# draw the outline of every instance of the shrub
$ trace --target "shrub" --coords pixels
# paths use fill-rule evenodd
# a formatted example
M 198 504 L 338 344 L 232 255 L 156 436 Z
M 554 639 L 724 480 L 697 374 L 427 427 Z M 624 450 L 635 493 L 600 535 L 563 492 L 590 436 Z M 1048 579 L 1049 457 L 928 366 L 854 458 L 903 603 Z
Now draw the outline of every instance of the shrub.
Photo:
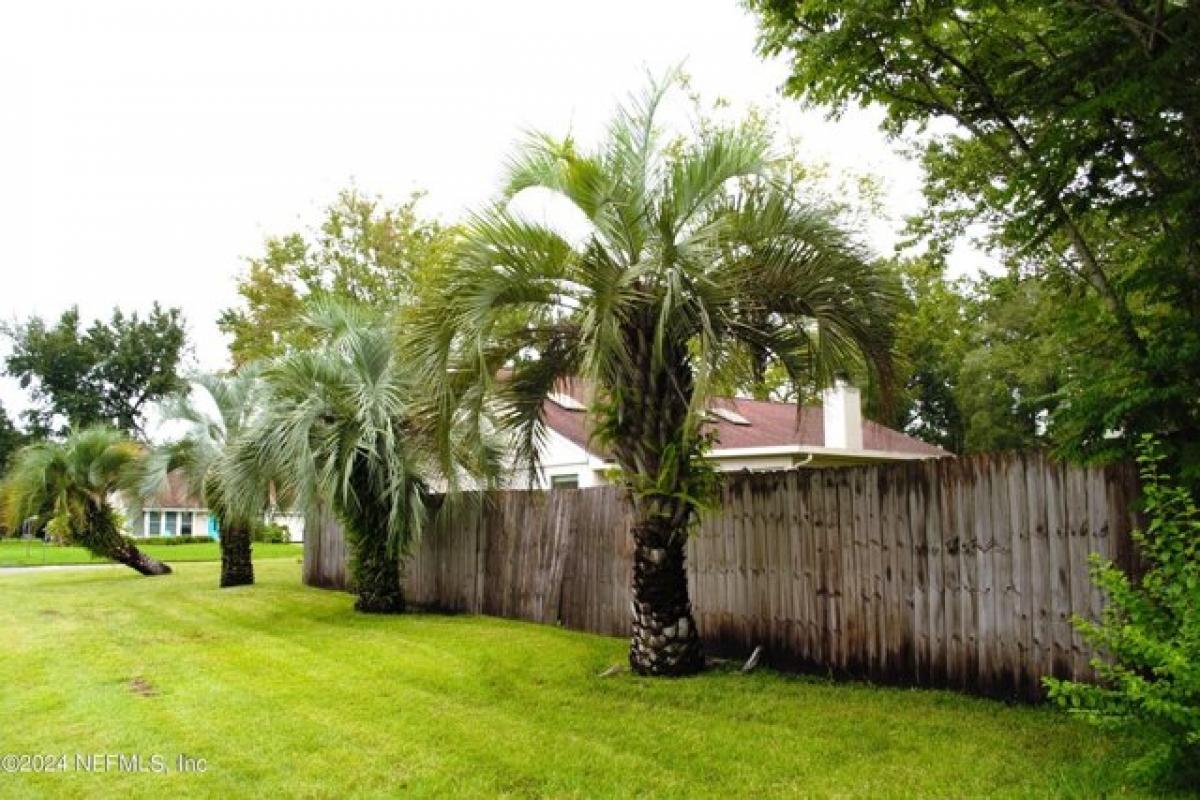
M 291 541 L 290 531 L 285 527 L 277 523 L 265 523 L 257 528 L 253 535 L 253 541 L 264 543 L 286 543 Z
M 1074 624 L 1099 655 L 1092 662 L 1101 680 L 1099 686 L 1047 678 L 1046 683 L 1051 698 L 1066 708 L 1098 723 L 1134 728 L 1150 746 L 1149 753 L 1134 766 L 1145 775 L 1158 778 L 1200 772 L 1200 513 L 1189 491 L 1171 481 L 1162 471 L 1163 453 L 1150 437 L 1143 437 L 1139 458 L 1147 525 L 1132 534 L 1145 568 L 1140 580 L 1133 579 L 1111 563 L 1093 556 L 1091 575 L 1109 600 L 1099 621 L 1073 619 Z
M 177 545 L 190 544 L 211 543 L 215 541 L 213 537 L 205 535 L 181 535 L 179 536 L 159 536 L 137 537 L 127 537 L 139 545 Z

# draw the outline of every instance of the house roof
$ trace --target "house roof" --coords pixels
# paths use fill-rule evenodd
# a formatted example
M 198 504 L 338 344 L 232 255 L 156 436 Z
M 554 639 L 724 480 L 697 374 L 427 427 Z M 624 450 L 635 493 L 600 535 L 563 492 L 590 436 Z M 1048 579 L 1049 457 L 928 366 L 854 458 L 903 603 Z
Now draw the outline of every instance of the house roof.
M 725 397 L 717 397 L 709 408 L 726 409 L 745 419 L 750 424 L 740 424 L 715 415 L 703 428 L 716 434 L 712 456 L 720 457 L 722 450 L 795 446 L 806 448 L 824 448 L 824 412 L 820 405 L 799 407 L 795 404 Z M 926 457 L 951 456 L 948 451 L 865 418 L 863 422 L 863 450 Z M 548 399 L 543 404 L 544 419 L 548 427 L 589 452 L 602 457 L 607 454 L 589 441 L 590 422 L 586 413 L 579 410 L 570 410 Z M 590 386 L 582 380 L 574 379 L 560 384 L 558 390 L 586 406 L 591 393 Z
M 154 509 L 158 508 L 204 510 L 204 504 L 190 492 L 186 481 L 180 471 L 173 471 L 167 474 L 166 479 L 157 492 L 143 501 L 141 505 L 145 509 Z

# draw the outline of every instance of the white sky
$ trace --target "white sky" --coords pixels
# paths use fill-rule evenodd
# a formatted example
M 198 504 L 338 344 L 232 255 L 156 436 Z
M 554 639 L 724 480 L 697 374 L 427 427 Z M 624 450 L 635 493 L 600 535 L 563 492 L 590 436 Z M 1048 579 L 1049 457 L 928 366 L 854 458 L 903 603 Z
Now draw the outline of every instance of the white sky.
M 805 159 L 828 162 L 835 171 L 872 172 L 884 180 L 889 217 L 872 224 L 866 236 L 882 253 L 890 249 L 903 216 L 919 208 L 919 172 L 891 149 L 876 129 L 878 114 L 860 111 L 835 124 L 776 95 L 785 67 L 754 55 L 755 23 L 734 0 L 444 2 L 222 2 L 26 1 L 0 4 L 0 317 L 54 316 L 76 302 L 85 318 L 107 315 L 114 304 L 143 310 L 154 301 L 183 307 L 200 367 L 220 367 L 226 346 L 214 323 L 219 310 L 235 301 L 234 278 L 267 235 L 287 232 L 316 221 L 319 210 L 349 183 L 396 201 L 418 187 L 429 192 L 424 209 L 447 219 L 488 199 L 497 186 L 504 158 L 524 130 L 534 128 L 594 138 L 616 102 L 643 84 L 646 69 L 658 74 L 681 61 L 705 97 L 724 96 L 736 106 L 779 104 L 786 131 L 803 138 Z M 12 381 L 3 381 L 0 396 L 11 413 L 25 405 Z

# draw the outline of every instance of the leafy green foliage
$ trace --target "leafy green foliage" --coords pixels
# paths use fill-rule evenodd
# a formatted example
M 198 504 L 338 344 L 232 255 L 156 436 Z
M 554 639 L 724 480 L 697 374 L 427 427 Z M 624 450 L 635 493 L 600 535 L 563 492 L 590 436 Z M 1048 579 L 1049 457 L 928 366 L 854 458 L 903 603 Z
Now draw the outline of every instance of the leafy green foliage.
M 250 527 L 258 524 L 269 500 L 267 483 L 261 476 L 244 474 L 236 469 L 232 459 L 232 446 L 260 412 L 263 391 L 257 367 L 248 366 L 232 374 L 201 373 L 189 376 L 189 385 L 160 403 L 159 410 L 164 423 L 183 424 L 181 435 L 155 448 L 146 460 L 140 492 L 140 496 L 149 496 L 159 489 L 173 471 L 182 477 L 192 496 L 201 500 L 206 508 L 217 517 L 222 531 L 234 526 Z M 238 505 L 232 505 L 227 499 L 233 493 L 239 497 Z M 236 487 L 229 485 L 237 479 L 244 483 Z
M 311 332 L 296 322 L 304 314 L 305 300 L 326 295 L 381 310 L 391 309 L 412 296 L 423 275 L 446 259 L 453 239 L 452 231 L 418 214 L 419 194 L 392 208 L 378 200 L 351 189 L 340 192 L 336 201 L 326 209 L 324 218 L 317 230 L 304 233 L 297 232 L 267 239 L 263 255 L 249 259 L 248 269 L 237 285 L 243 305 L 222 311 L 218 325 L 231 338 L 230 349 L 235 365 L 277 356 L 291 347 L 301 348 L 314 344 Z
M 2 475 L 11 457 L 25 442 L 26 437 L 14 424 L 8 415 L 2 403 L 0 403 L 0 475 Z
M 56 537 L 68 541 L 76 540 L 87 546 L 94 518 L 99 515 L 116 520 L 118 515 L 109 498 L 119 491 L 136 489 L 142 448 L 118 432 L 103 428 L 90 428 L 70 437 L 65 443 L 43 442 L 28 446 L 18 453 L 0 491 L 6 524 L 13 530 L 28 518 L 36 518 L 38 529 L 45 528 Z
M 19 380 L 21 387 L 29 390 L 38 407 L 24 413 L 31 433 L 37 436 L 58 435 L 96 425 L 108 425 L 130 434 L 143 436 L 144 412 L 151 403 L 179 389 L 182 384 L 178 371 L 185 344 L 184 323 L 179 309 L 162 309 L 156 303 L 146 317 L 115 309 L 108 323 L 98 320 L 83 331 L 77 307 L 66 310 L 53 326 L 37 317 L 4 329 L 14 346 L 6 361 L 7 372 Z
M 192 544 L 209 544 L 215 542 L 212 537 L 205 535 L 182 535 L 178 536 L 162 536 L 128 537 L 139 546 L 151 545 L 162 546 L 176 546 Z
M 193 497 L 200 498 L 219 526 L 222 557 L 222 587 L 253 584 L 253 561 L 251 555 L 251 530 L 261 523 L 261 514 L 270 505 L 270 484 L 263 475 L 236 469 L 233 451 L 236 442 L 259 411 L 261 390 L 257 368 L 250 365 L 231 375 L 201 374 L 193 376 L 189 388 L 171 397 L 161 408 L 163 421 L 185 425 L 182 437 L 156 447 L 147 460 L 142 490 L 144 496 L 153 495 L 172 473 L 182 476 Z M 236 503 L 229 501 L 232 495 L 239 497 Z
M 422 388 L 400 357 L 393 322 L 376 311 L 325 297 L 312 300 L 302 321 L 316 346 L 303 350 L 292 350 L 265 365 L 262 374 L 265 397 L 262 411 L 235 443 L 227 502 L 247 514 L 260 509 L 261 487 L 269 483 L 282 501 L 315 515 L 331 508 L 341 520 L 354 551 L 351 564 L 360 610 L 391 613 L 402 609 L 399 559 L 429 524 L 431 487 L 455 489 L 461 476 L 485 474 L 494 467 L 494 452 L 486 462 L 473 462 L 456 437 L 437 438 L 438 420 L 423 402 Z
M 1187 489 L 1173 484 L 1163 470 L 1165 455 L 1148 435 L 1139 454 L 1147 527 L 1133 533 L 1145 568 L 1140 578 L 1132 578 L 1111 563 L 1092 558 L 1093 581 L 1105 592 L 1108 602 L 1100 620 L 1075 619 L 1073 623 L 1102 656 L 1092 661 L 1103 683 L 1096 685 L 1047 679 L 1050 696 L 1065 707 L 1096 722 L 1132 726 L 1158 746 L 1145 757 L 1142 766 L 1157 773 L 1174 768 L 1200 777 L 1200 512 Z
M 63 442 L 44 442 L 27 446 L 19 452 L 0 489 L 0 512 L 9 528 L 15 530 L 26 520 L 33 520 L 38 530 L 44 530 L 49 538 L 62 542 L 81 544 L 95 555 L 114 559 L 146 575 L 162 575 L 172 572 L 168 566 L 142 553 L 123 533 L 124 520 L 113 504 L 114 496 L 137 492 L 144 449 L 119 431 L 94 426 L 72 434 Z
M 1075 456 L 1102 457 L 1131 453 L 1140 432 L 1157 432 L 1184 467 L 1185 480 L 1200 479 L 1200 154 L 1200 5 L 1154 1 L 1045 3 L 1038 0 L 896 3 L 891 0 L 748 0 L 761 20 L 761 51 L 790 58 L 789 94 L 838 111 L 853 103 L 876 103 L 887 109 L 886 130 L 916 146 L 923 155 L 929 211 L 915 226 L 940 251 L 975 222 L 987 226 L 989 243 L 1006 260 L 1014 279 L 1034 277 L 1046 306 L 1061 313 L 1036 318 L 1037 334 L 1053 341 L 1062 369 L 1048 387 L 1059 395 L 1052 425 L 1059 446 Z M 1028 413 L 1038 400 L 1020 397 L 1018 413 Z
M 972 285 L 966 309 L 974 324 L 959 366 L 958 399 L 965 423 L 965 452 L 1029 449 L 1047 445 L 1069 448 L 1073 440 L 1059 434 L 1058 423 L 1067 405 L 1059 388 L 1070 373 L 1063 359 L 1066 342 L 1054 333 L 1056 320 L 1066 313 L 1055 298 L 1041 282 L 1008 275 L 981 278 Z
M 967 424 L 961 408 L 959 376 L 966 351 L 970 347 L 978 322 L 969 312 L 970 288 L 962 281 L 951 282 L 945 278 L 942 266 L 933 259 L 914 259 L 895 262 L 894 267 L 904 295 L 896 310 L 894 350 L 896 378 L 886 398 L 876 385 L 866 396 L 868 414 L 912 435 L 953 452 L 962 453 L 966 449 Z
M 286 543 L 291 541 L 290 533 L 286 527 L 276 523 L 266 523 L 255 527 L 252 535 L 255 542 L 279 544 Z

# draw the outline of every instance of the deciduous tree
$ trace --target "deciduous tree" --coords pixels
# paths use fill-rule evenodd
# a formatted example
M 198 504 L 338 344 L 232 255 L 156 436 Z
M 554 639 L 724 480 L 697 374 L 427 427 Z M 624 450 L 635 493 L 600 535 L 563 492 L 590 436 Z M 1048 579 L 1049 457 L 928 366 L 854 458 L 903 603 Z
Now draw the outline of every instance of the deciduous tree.
M 1051 425 L 1061 449 L 1079 455 L 1129 454 L 1140 431 L 1165 435 L 1196 478 L 1200 465 L 1200 86 L 1200 7 L 1197 3 L 1089 0 L 1049 3 L 1038 0 L 896 3 L 891 0 L 748 0 L 762 24 L 761 52 L 790 59 L 787 93 L 838 112 L 850 104 L 881 104 L 887 111 L 885 130 L 916 145 L 923 154 L 929 212 L 918 227 L 935 241 L 956 238 L 970 222 L 990 226 L 990 244 L 1002 252 L 1016 274 L 1035 277 L 1060 310 L 1080 304 L 1087 312 L 1048 320 L 1067 363 Z
M 218 325 L 231 338 L 230 351 L 235 365 L 280 355 L 289 348 L 312 345 L 311 332 L 297 322 L 303 316 L 305 300 L 325 295 L 368 307 L 389 310 L 409 299 L 421 277 L 447 258 L 452 232 L 435 221 L 422 217 L 418 210 L 419 194 L 398 205 L 390 206 L 350 188 L 340 193 L 336 201 L 326 209 L 320 226 L 314 231 L 292 233 L 268 239 L 262 255 L 249 259 L 248 269 L 237 285 L 242 304 L 222 312 Z
M 178 309 L 163 309 L 156 303 L 145 317 L 115 309 L 109 321 L 97 320 L 84 330 L 77 307 L 70 308 L 51 326 L 38 317 L 5 329 L 14 346 L 6 361 L 7 372 L 29 391 L 38 406 L 24 413 L 31 433 L 38 435 L 58 435 L 96 425 L 108 425 L 139 437 L 143 436 L 144 414 L 150 404 L 181 388 L 179 368 L 186 340 L 183 318 Z

